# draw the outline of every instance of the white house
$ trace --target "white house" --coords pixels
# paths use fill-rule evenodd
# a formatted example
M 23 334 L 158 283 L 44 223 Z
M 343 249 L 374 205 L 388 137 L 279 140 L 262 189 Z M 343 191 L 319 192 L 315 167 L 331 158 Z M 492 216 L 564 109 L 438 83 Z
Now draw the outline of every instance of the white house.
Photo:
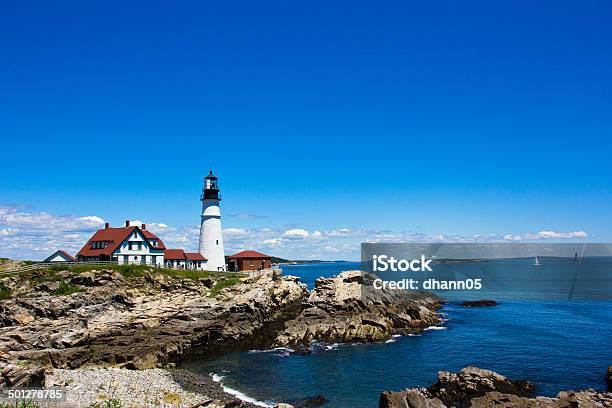
M 68 252 L 61 250 L 59 250 L 54 253 L 45 259 L 43 262 L 47 263 L 52 262 L 76 262 L 76 258 L 67 253 Z
M 164 250 L 166 249 L 161 239 L 151 232 L 146 229 L 146 223 L 140 226 L 130 225 L 130 221 L 126 221 L 125 227 L 115 228 L 111 228 L 107 222 L 105 228 L 97 231 L 77 254 L 78 261 L 113 261 L 119 264 L 144 264 L 162 267 L 164 264 Z

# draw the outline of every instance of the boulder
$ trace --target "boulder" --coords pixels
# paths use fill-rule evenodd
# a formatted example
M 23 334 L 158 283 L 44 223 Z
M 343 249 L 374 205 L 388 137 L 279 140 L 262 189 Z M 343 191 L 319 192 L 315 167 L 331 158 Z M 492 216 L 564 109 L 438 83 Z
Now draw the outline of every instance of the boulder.
M 59 289 L 59 282 L 55 281 L 51 282 L 46 282 L 36 286 L 34 289 L 37 291 L 47 292 L 51 292 L 55 291 Z
M 467 367 L 456 373 L 442 371 L 438 373 L 438 382 L 427 388 L 412 388 L 397 392 L 383 392 L 380 397 L 379 408 L 412 408 L 429 407 L 433 408 L 460 407 L 486 408 L 490 407 L 507 408 L 524 407 L 522 408 L 601 407 L 612 406 L 612 393 L 599 393 L 593 390 L 586 390 L 577 392 L 567 391 L 559 393 L 556 398 L 530 396 L 535 390 L 534 385 L 525 380 L 511 380 L 495 372 L 475 367 Z

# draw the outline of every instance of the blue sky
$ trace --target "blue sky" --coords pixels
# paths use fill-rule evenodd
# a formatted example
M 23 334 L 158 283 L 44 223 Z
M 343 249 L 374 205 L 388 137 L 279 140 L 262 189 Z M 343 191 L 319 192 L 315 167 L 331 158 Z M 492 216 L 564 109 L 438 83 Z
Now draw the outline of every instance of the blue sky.
M 2 143 L 0 182 L 0 256 L 39 258 L 55 247 L 77 248 L 102 219 L 118 225 L 128 218 L 159 225 L 159 233 L 172 245 L 195 248 L 202 178 L 211 168 L 220 176 L 228 252 L 248 247 L 287 257 L 357 258 L 358 242 L 373 240 L 576 239 L 609 242 L 612 238 L 612 96 L 612 5 L 607 1 L 479 2 L 307 2 L 182 2 L 170 6 L 163 2 L 4 2 L 0 14 L 0 136 Z

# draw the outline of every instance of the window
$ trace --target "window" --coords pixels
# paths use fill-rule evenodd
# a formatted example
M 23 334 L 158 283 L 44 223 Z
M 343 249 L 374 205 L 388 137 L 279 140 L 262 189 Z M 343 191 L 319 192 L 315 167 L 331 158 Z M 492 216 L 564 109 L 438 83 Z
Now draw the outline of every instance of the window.
M 219 240 L 216 240 L 216 245 L 219 245 Z
M 156 246 L 157 243 L 156 240 L 151 240 L 150 243 L 152 246 Z
M 131 242 L 128 243 L 128 248 L 129 250 L 133 250 L 133 243 Z

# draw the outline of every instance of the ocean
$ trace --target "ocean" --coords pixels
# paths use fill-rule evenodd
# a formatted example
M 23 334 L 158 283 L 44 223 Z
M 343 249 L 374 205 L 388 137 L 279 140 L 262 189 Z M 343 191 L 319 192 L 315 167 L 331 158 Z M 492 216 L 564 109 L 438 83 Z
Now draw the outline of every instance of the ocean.
M 212 375 L 228 390 L 246 398 L 270 405 L 276 402 L 294 403 L 319 394 L 329 400 L 325 407 L 377 407 L 380 393 L 387 390 L 399 390 L 409 387 L 431 385 L 439 370 L 456 371 L 470 365 L 493 370 L 513 379 L 527 379 L 535 383 L 538 395 L 554 396 L 561 390 L 592 388 L 605 391 L 605 372 L 612 363 L 612 302 L 594 301 L 529 301 L 507 300 L 494 307 L 466 308 L 453 301 L 443 306 L 444 323 L 419 335 L 398 337 L 384 343 L 370 344 L 321 345 L 310 355 L 294 355 L 283 349 L 267 351 L 256 350 L 231 353 L 222 356 L 186 363 L 184 368 Z M 283 266 L 284 274 L 299 276 L 311 289 L 319 276 L 332 276 L 344 270 L 357 269 L 358 263 L 330 263 L 322 264 Z

